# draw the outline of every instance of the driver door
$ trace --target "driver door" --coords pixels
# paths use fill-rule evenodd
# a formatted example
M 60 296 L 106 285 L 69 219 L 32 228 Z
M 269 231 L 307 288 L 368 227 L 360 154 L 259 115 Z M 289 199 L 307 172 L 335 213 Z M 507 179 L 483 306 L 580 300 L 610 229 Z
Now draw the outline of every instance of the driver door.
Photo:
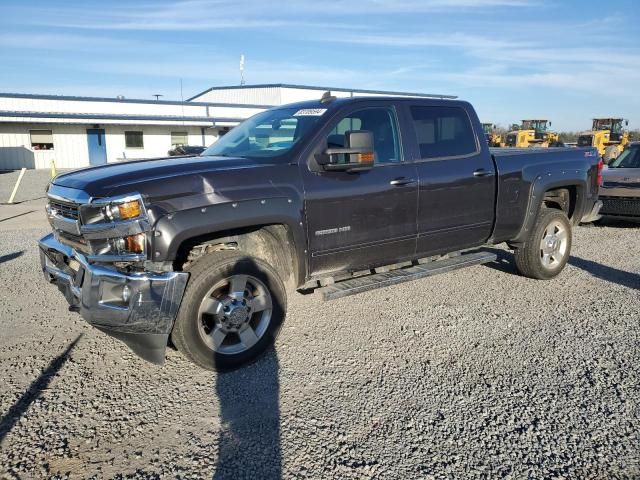
M 313 153 L 320 153 L 329 147 L 336 148 L 344 146 L 344 132 L 352 130 L 364 130 L 372 132 L 374 137 L 375 163 L 370 170 L 359 172 L 332 172 L 313 167 L 313 154 L 307 165 L 301 165 L 305 192 L 305 207 L 309 254 L 309 270 L 312 276 L 321 276 L 336 272 L 360 270 L 410 259 L 415 253 L 417 230 L 416 222 L 418 191 L 416 166 L 404 162 L 395 107 L 388 102 L 351 106 L 329 124 L 323 133 L 322 140 Z

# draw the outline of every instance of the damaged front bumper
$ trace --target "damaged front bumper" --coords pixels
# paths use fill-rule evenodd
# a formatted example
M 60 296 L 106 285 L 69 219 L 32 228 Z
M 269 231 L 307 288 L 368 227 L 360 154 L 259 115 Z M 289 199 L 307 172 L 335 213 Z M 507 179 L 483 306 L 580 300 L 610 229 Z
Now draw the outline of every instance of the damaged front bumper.
M 41 265 L 47 281 L 56 284 L 74 311 L 78 311 L 88 323 L 125 343 L 137 354 L 144 359 L 156 364 L 164 364 L 166 346 L 187 284 L 188 274 L 183 272 L 139 272 L 123 273 L 108 264 L 90 264 L 86 256 L 59 241 L 50 233 L 39 241 Z

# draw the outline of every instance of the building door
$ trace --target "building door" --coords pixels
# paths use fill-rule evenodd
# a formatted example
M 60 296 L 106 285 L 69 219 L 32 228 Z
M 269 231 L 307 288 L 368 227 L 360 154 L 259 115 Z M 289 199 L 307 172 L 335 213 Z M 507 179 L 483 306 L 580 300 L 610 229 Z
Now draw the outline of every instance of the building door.
M 107 163 L 107 156 L 105 138 L 105 129 L 87 129 L 87 136 L 90 165 L 99 165 Z

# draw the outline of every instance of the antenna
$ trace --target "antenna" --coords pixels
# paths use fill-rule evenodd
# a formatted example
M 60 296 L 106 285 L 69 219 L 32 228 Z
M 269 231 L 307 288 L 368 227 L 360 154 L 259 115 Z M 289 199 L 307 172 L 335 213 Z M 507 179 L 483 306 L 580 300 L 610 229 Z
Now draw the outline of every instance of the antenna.
M 331 92 L 329 91 L 325 91 L 320 100 L 320 103 L 325 104 L 323 103 L 328 103 L 334 100 L 336 100 L 336 97 L 331 95 Z
M 183 127 L 185 124 L 185 119 L 184 121 L 185 116 L 184 109 L 184 105 L 183 86 L 183 80 L 184 79 L 180 78 L 180 92 L 181 106 L 183 121 Z
M 240 85 L 245 85 L 244 71 L 245 61 L 245 57 L 243 53 L 240 57 L 240 75 L 241 79 L 240 81 Z

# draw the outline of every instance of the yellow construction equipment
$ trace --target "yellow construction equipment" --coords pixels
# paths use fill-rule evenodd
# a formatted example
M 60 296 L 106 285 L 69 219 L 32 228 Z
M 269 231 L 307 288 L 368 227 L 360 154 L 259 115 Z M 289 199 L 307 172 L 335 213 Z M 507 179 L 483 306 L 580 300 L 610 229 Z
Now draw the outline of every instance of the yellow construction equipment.
M 501 134 L 496 131 L 496 125 L 491 123 L 482 123 L 482 127 L 486 137 L 488 143 L 490 147 L 504 147 L 505 145 Z
M 506 138 L 506 145 L 510 147 L 524 148 L 533 147 L 539 147 L 546 148 L 552 146 L 560 146 L 559 136 L 557 132 L 553 132 L 549 130 L 552 124 L 550 121 L 543 119 L 533 119 L 529 120 L 523 120 L 520 126 L 514 124 L 511 131 L 508 132 Z
M 579 135 L 577 143 L 578 147 L 596 147 L 603 160 L 606 165 L 621 154 L 629 142 L 629 132 L 622 126 L 628 126 L 628 120 L 621 118 L 594 118 L 591 131 L 584 132 Z

